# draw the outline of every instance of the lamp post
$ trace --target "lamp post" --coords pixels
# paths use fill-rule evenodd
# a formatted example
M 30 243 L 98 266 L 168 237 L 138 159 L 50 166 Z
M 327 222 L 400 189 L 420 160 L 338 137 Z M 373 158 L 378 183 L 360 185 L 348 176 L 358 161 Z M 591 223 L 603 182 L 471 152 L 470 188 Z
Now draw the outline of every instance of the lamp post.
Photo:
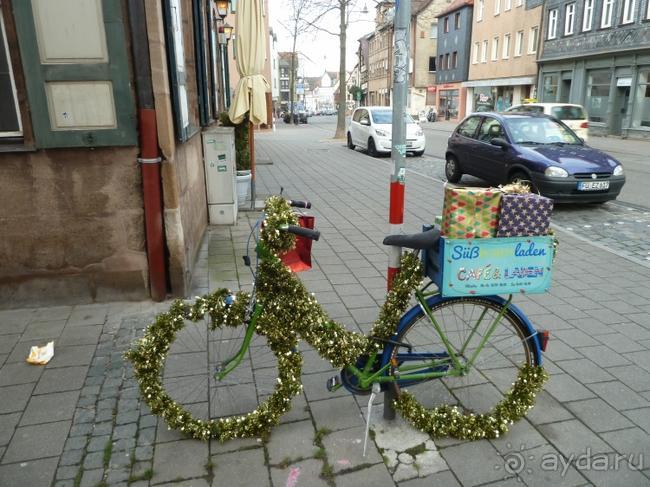
M 222 71 L 223 79 L 223 99 L 225 107 L 228 108 L 230 104 L 229 63 L 227 47 L 228 43 L 233 34 L 233 27 L 226 23 L 218 27 L 218 39 L 220 47 L 220 51 L 223 67 Z

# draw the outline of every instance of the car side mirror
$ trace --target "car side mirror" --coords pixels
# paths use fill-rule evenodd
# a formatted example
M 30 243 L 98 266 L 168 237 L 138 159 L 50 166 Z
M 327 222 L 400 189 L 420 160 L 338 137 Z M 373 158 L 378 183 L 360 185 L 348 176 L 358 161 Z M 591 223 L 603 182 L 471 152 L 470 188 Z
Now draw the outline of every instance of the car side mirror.
M 492 145 L 500 147 L 505 150 L 506 149 L 510 147 L 510 145 L 505 139 L 498 137 L 491 139 L 490 143 Z
M 367 119 L 361 119 L 360 122 L 360 124 L 366 126 L 370 126 L 370 121 Z

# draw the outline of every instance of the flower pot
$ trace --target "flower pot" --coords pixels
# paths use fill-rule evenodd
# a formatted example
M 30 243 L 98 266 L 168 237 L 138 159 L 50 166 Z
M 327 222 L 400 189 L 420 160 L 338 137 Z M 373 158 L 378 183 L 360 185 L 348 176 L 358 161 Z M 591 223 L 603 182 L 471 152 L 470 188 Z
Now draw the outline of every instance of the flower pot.
M 248 198 L 251 180 L 252 179 L 251 170 L 238 170 L 236 175 L 237 191 L 237 201 L 240 206 L 244 204 Z

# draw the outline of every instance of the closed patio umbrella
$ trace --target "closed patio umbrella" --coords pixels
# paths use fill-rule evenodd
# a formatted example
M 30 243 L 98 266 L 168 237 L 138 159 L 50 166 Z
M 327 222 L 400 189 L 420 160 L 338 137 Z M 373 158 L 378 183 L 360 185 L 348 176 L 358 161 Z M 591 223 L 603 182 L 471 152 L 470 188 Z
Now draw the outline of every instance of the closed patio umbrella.
M 251 207 L 255 206 L 255 172 L 254 139 L 253 124 L 267 123 L 267 115 L 266 92 L 270 91 L 270 84 L 262 74 L 264 67 L 267 41 L 265 32 L 262 5 L 263 0 L 239 0 L 237 5 L 236 26 L 237 39 L 236 44 L 236 64 L 240 77 L 236 90 L 235 96 L 229 110 L 229 117 L 233 123 L 240 123 L 249 112 L 250 128 L 249 136 L 251 151 Z

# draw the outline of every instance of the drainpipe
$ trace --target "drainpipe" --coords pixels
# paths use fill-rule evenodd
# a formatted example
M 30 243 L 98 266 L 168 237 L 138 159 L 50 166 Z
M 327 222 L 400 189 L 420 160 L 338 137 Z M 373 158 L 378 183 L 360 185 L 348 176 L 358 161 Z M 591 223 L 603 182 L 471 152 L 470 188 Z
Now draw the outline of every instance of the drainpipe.
M 167 293 L 167 277 L 165 261 L 165 245 L 163 229 L 163 211 L 160 168 L 161 158 L 159 154 L 156 121 L 151 73 L 145 10 L 143 0 L 130 0 L 128 4 L 133 61 L 138 109 L 138 116 L 140 155 L 137 160 L 140 164 L 142 173 L 146 240 L 151 296 L 154 301 L 164 301 Z

